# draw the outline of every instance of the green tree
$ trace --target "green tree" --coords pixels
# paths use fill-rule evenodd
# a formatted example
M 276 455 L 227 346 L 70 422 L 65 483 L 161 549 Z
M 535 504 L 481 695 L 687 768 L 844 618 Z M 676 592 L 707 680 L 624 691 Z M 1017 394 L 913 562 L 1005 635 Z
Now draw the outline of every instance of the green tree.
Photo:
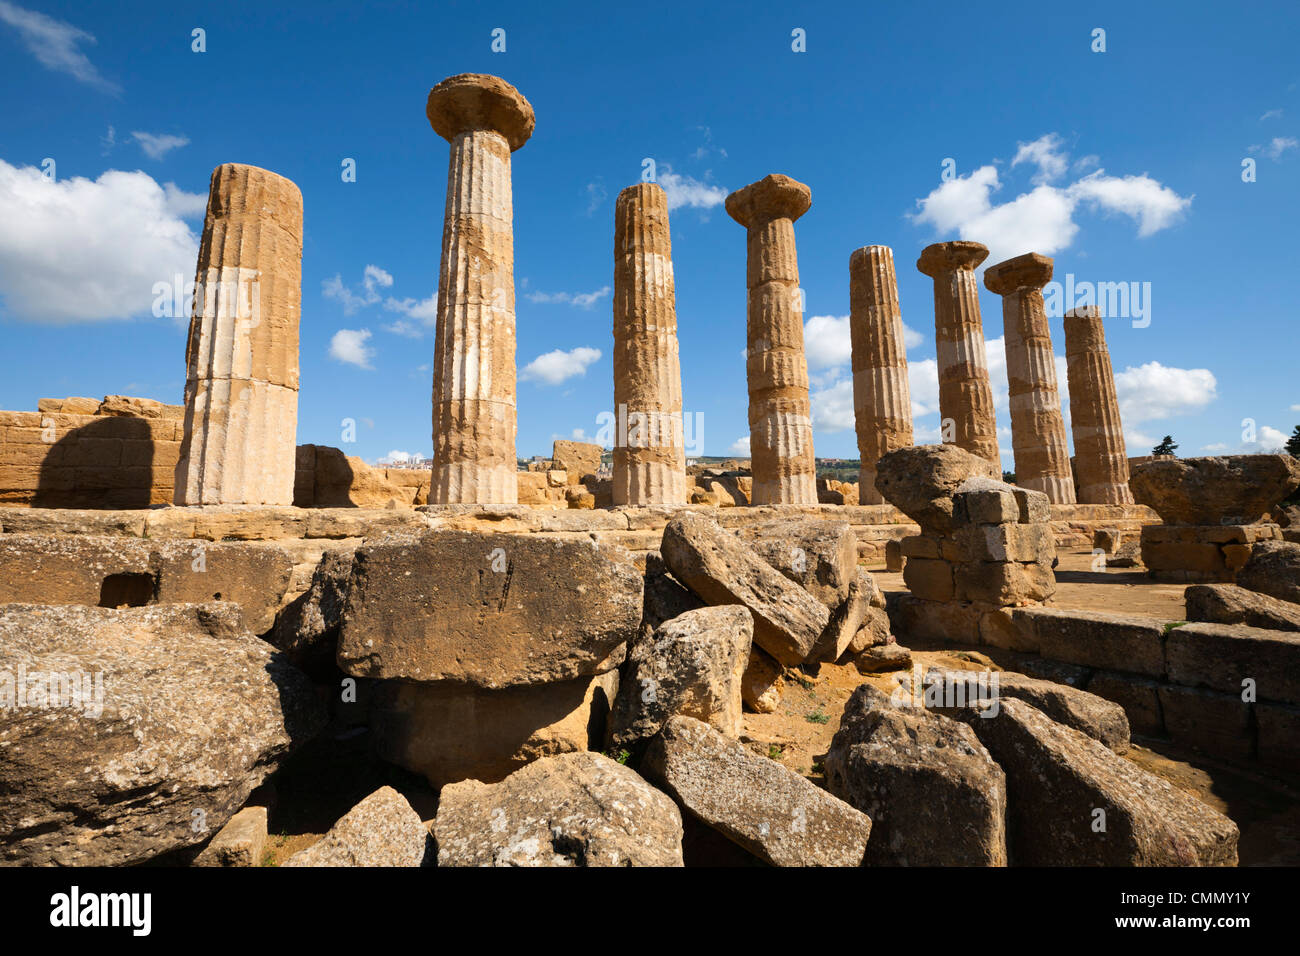
M 1170 435 L 1166 435 L 1158 445 L 1153 448 L 1152 453 L 1155 456 L 1176 456 L 1176 450 L 1179 446 L 1175 443 Z
M 1293 456 L 1300 457 L 1300 425 L 1296 425 L 1292 434 L 1285 444 L 1285 449 L 1287 453 Z
M 1009 484 L 1015 484 L 1016 476 L 1014 472 L 1006 471 L 1002 471 L 1002 480 Z

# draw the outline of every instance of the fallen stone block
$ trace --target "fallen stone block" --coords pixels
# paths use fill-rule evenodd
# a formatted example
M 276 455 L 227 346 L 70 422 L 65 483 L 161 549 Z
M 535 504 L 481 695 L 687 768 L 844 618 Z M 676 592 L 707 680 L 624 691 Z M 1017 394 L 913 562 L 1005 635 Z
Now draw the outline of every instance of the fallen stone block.
M 800 585 L 830 609 L 838 607 L 848 596 L 850 584 L 855 580 L 857 568 L 857 539 L 849 524 L 842 521 L 827 521 L 815 518 L 768 521 L 736 527 L 735 534 L 752 547 L 761 558 L 792 581 Z
M 871 865 L 933 866 L 1005 866 L 1007 861 L 1005 838 L 1006 790 L 1004 774 L 967 725 L 915 707 L 893 707 L 883 693 L 865 684 L 852 694 L 824 762 L 828 789 L 872 818 L 872 831 L 865 860 Z
M 757 646 L 751 646 L 748 662 L 742 677 L 742 700 L 745 706 L 758 713 L 773 713 L 779 704 L 783 690 L 783 669 L 777 661 Z
M 1012 865 L 1193 866 L 1236 866 L 1238 829 L 1232 821 L 1162 779 L 1142 770 L 1083 733 L 1055 722 L 1023 700 L 1003 699 L 990 704 L 977 704 L 959 714 L 1006 773 L 1009 858 Z M 984 709 L 995 707 L 995 716 L 985 716 Z
M 1225 624 L 1236 624 L 1276 630 L 1300 631 L 1300 605 L 1231 584 L 1190 585 L 1185 592 L 1186 614 L 1188 621 Z
M 896 643 L 889 643 L 882 645 L 866 648 L 855 657 L 853 662 L 859 673 L 868 674 L 911 669 L 912 661 L 911 649 Z
M 443 787 L 434 826 L 439 866 L 542 866 L 573 867 L 614 866 L 682 866 L 682 818 L 674 802 L 631 770 L 600 754 L 583 752 L 546 758 L 530 764 L 498 783 L 486 784 L 473 779 Z
M 355 551 L 338 646 L 338 666 L 351 675 L 427 682 L 452 681 L 488 688 L 553 683 L 601 673 L 621 664 L 627 643 L 636 635 L 642 614 L 643 579 L 626 552 L 585 539 L 565 539 L 558 536 L 433 530 L 417 535 L 395 535 L 365 543 Z
M 0 860 L 29 865 L 120 865 L 136 863 L 210 839 L 247 801 L 251 793 L 293 749 L 318 731 L 326 718 L 309 681 L 280 655 L 244 627 L 239 608 L 230 602 L 199 605 L 167 605 L 119 610 L 73 606 L 0 605 L 0 700 L 7 695 L 14 706 L 0 706 L 0 793 Z
M 881 457 L 877 464 L 876 487 L 886 500 L 916 522 L 923 533 L 943 535 L 952 530 L 953 495 L 961 484 L 971 477 L 1000 478 L 993 464 L 952 444 L 902 447 Z
M 709 605 L 743 604 L 754 614 L 754 642 L 783 664 L 799 664 L 809 656 L 829 621 L 830 613 L 826 606 L 763 561 L 751 547 L 704 515 L 686 514 L 672 520 L 665 530 L 661 549 L 664 562 L 674 576 Z
M 1157 459 L 1137 466 L 1131 472 L 1129 484 L 1136 502 L 1152 507 L 1168 525 L 1252 524 L 1261 521 L 1266 514 L 1300 485 L 1300 462 L 1286 454 L 1269 454 L 1214 457 Z
M 860 866 L 872 827 L 869 817 L 774 761 L 755 754 L 738 741 L 727 739 L 705 724 L 687 717 L 672 717 L 650 744 L 641 768 L 650 779 L 660 782 L 692 815 L 764 861 L 779 866 Z
M 1249 557 L 1236 575 L 1236 583 L 1242 587 L 1276 599 L 1300 605 L 1300 544 L 1289 541 L 1262 541 L 1254 544 Z
M 1300 704 L 1300 633 L 1232 625 L 1196 623 L 1171 628 L 1165 641 L 1169 681 L 1186 686 L 1199 686 L 1239 696 L 1250 687 L 1258 699 L 1290 704 Z
M 403 796 L 391 787 L 385 786 L 366 797 L 344 816 L 316 843 L 288 858 L 282 865 L 288 867 L 419 867 L 424 862 L 428 845 L 429 832 L 417 813 Z
M 242 809 L 233 816 L 194 860 L 194 866 L 213 867 L 256 867 L 261 865 L 265 852 L 267 837 L 267 807 L 251 806 Z

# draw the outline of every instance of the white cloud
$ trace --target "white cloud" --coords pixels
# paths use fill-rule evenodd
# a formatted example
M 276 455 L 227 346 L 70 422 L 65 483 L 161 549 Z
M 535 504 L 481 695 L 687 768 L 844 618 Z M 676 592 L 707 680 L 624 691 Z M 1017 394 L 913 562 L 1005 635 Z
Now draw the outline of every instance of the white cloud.
M 1217 442 L 1205 445 L 1201 450 L 1213 454 L 1268 454 L 1285 452 L 1287 437 L 1282 431 L 1267 425 L 1262 425 L 1257 429 L 1255 441 L 1241 441 L 1235 447 L 1223 442 Z
M 1289 410 L 1293 412 L 1300 412 L 1300 404 L 1294 404 L 1289 406 Z
M 322 282 L 322 294 L 327 298 L 333 298 L 342 302 L 344 315 L 353 315 L 362 308 L 379 302 L 382 297 L 378 289 L 392 287 L 394 280 L 386 270 L 370 263 L 363 271 L 362 291 L 355 292 L 343 283 L 339 274 Z
M 131 135 L 139 144 L 144 152 L 152 159 L 161 160 L 169 151 L 188 145 L 191 141 L 183 135 L 163 134 L 155 134 L 139 131 L 133 131 Z
M 1115 374 L 1116 387 L 1122 420 L 1128 425 L 1195 412 L 1207 406 L 1217 398 L 1217 380 L 1209 369 L 1186 369 L 1167 367 L 1155 361 L 1136 367 L 1129 367 Z
M 1060 136 L 1054 133 L 1049 133 L 1029 143 L 1018 143 L 1018 149 L 1011 163 L 1013 168 L 1023 162 L 1031 162 L 1037 166 L 1038 170 L 1032 181 L 1036 184 L 1051 182 L 1063 176 L 1069 167 L 1068 156 L 1060 150 L 1063 142 Z
M 1283 115 L 1283 109 L 1270 109 L 1261 115 L 1258 119 L 1262 122 L 1274 118 L 1281 118 Z
M 539 304 L 570 304 L 585 309 L 589 309 L 597 302 L 610 294 L 612 288 L 608 285 L 588 293 L 569 293 L 565 292 L 551 293 L 535 292 L 529 293 L 525 296 L 529 301 Z
M 550 385 L 558 385 L 570 378 L 585 375 L 586 369 L 601 358 L 601 350 L 587 347 L 578 347 L 568 351 L 556 350 L 540 355 L 524 367 L 520 373 L 520 379 L 526 381 L 537 381 Z
M 804 345 L 807 362 L 809 369 L 822 369 L 842 366 L 851 364 L 851 340 L 849 316 L 811 316 L 804 324 Z
M 1257 145 L 1249 146 L 1248 151 L 1252 153 L 1260 153 L 1277 162 L 1287 150 L 1300 148 L 1300 141 L 1293 137 L 1274 137 L 1267 146 Z
M 606 188 L 602 183 L 598 182 L 587 183 L 586 190 L 588 202 L 586 211 L 586 215 L 590 217 L 606 201 L 608 194 Z
M 918 211 L 909 217 L 916 223 L 931 226 L 937 234 L 976 240 L 990 246 L 989 264 L 1030 251 L 1052 255 L 1070 246 L 1079 233 L 1075 215 L 1085 208 L 1107 213 L 1122 213 L 1137 221 L 1139 238 L 1148 236 L 1175 223 L 1192 203 L 1192 197 L 1183 197 L 1146 175 L 1115 177 L 1100 168 L 1065 187 L 1052 186 L 1044 180 L 1064 174 L 1065 154 L 1058 152 L 1059 138 L 1047 144 L 1051 136 L 1020 146 L 1016 160 L 1035 163 L 1040 170 L 1033 189 L 999 205 L 993 202 L 993 196 L 1003 185 L 993 164 L 979 167 L 966 176 L 944 182 L 917 203 Z
M 904 323 L 904 346 L 905 350 L 914 348 L 925 342 L 925 335 Z
M 144 172 L 105 171 L 96 181 L 78 177 L 51 181 L 36 167 L 15 167 L 0 159 L 0 295 L 3 299 L 2 315 L 15 320 L 54 323 L 123 319 L 151 313 L 156 282 L 193 281 L 199 238 L 183 219 L 205 205 L 205 197 L 184 192 L 171 184 L 161 186 Z
M 384 327 L 388 332 L 413 338 L 421 338 L 426 330 L 435 327 L 437 314 L 437 292 L 420 301 L 412 298 L 397 299 L 391 296 L 386 299 L 383 306 L 384 310 L 402 314 L 412 321 L 398 320 Z
M 723 204 L 729 191 L 722 187 L 705 184 L 689 176 L 668 171 L 657 175 L 658 184 L 665 190 L 669 211 L 684 207 L 708 209 Z
M 739 438 L 729 446 L 728 451 L 731 454 L 744 457 L 751 457 L 751 439 L 748 434 Z
M 26 9 L 4 0 L 0 0 L 0 21 L 14 28 L 28 51 L 46 68 L 71 75 L 79 81 L 106 91 L 116 92 L 120 87 L 104 78 L 79 47 L 82 42 L 93 46 L 97 41 L 93 35 L 64 21 L 56 20 L 44 14 Z
M 812 392 L 810 396 L 814 431 L 827 433 L 841 431 L 855 427 L 854 405 L 851 378 L 843 378 L 828 388 Z
M 372 360 L 375 354 L 375 349 L 366 344 L 373 334 L 369 329 L 352 330 L 348 329 L 341 329 L 332 336 L 328 355 L 339 362 L 355 365 L 363 369 L 373 369 Z

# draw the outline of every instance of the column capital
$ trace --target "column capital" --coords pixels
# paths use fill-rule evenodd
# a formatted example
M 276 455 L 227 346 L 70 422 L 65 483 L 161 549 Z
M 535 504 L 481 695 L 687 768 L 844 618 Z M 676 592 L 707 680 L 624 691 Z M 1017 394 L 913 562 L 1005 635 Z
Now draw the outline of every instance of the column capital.
M 746 228 L 754 228 L 779 218 L 797 219 L 807 212 L 811 204 L 811 188 L 784 174 L 770 174 L 764 178 L 734 192 L 727 197 L 725 204 L 726 211 L 733 219 Z
M 919 271 L 931 277 L 936 277 L 945 273 L 962 270 L 972 271 L 988 257 L 989 249 L 981 243 L 967 240 L 956 240 L 932 244 L 924 248 L 916 264 Z
M 984 274 L 984 284 L 989 291 L 999 295 L 1006 295 L 1022 289 L 1040 289 L 1052 279 L 1054 262 L 1052 258 L 1031 252 L 1007 260 L 987 268 Z
M 465 131 L 488 130 L 497 132 L 505 137 L 512 151 L 519 150 L 534 132 L 535 118 L 532 106 L 516 88 L 499 77 L 483 74 L 466 73 L 447 78 L 433 87 L 428 96 L 426 114 L 434 131 L 449 141 Z
M 892 263 L 893 257 L 892 249 L 888 246 L 882 245 L 872 245 L 859 248 L 851 253 L 849 263 L 850 272 L 865 268 L 872 259 L 888 258 Z

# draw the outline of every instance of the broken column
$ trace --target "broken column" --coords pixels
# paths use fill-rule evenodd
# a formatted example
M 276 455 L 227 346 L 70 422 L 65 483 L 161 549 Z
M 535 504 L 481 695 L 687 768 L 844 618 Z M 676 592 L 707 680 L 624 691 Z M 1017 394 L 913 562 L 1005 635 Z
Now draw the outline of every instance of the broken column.
M 1076 473 L 1078 478 L 1077 499 L 1080 503 L 1115 504 L 1132 504 L 1134 500 L 1128 484 L 1129 470 L 1112 366 L 1107 348 L 1102 318 L 1098 306 L 1087 306 L 1067 312 L 1064 321 L 1068 384 Z
M 298 344 L 301 296 L 302 198 L 298 187 L 288 179 L 251 165 L 225 164 L 214 169 L 196 271 L 196 288 L 187 344 L 184 431 L 175 480 L 176 505 L 291 505 L 293 498 L 299 369 Z
M 682 397 L 667 198 L 662 188 L 653 183 L 639 183 L 621 191 L 615 208 L 614 291 L 614 393 L 617 433 L 613 454 L 613 501 L 614 505 L 686 504 L 686 482 L 682 419 Z
M 988 248 L 977 242 L 961 240 L 932 244 L 924 249 L 917 262 L 917 269 L 934 280 L 936 347 L 940 392 L 939 396 L 943 438 L 1000 467 L 995 415 L 988 371 L 977 284 L 973 271 L 988 255 Z
M 987 268 L 983 279 L 988 290 L 1002 296 L 1005 344 L 1016 480 L 1019 486 L 1043 492 L 1053 504 L 1073 504 L 1076 499 L 1048 324 L 1042 289 L 1052 277 L 1053 259 L 1034 253 L 1028 253 Z
M 754 505 L 792 504 L 813 506 L 818 503 L 807 368 L 803 340 L 802 306 L 793 223 L 811 207 L 811 189 L 785 175 L 774 174 L 729 195 L 725 203 L 728 214 L 747 229 L 747 370 Z
M 876 463 L 883 454 L 913 444 L 913 434 L 907 366 L 903 330 L 892 251 L 889 247 L 876 245 L 858 249 L 850 256 L 850 324 L 855 422 L 860 455 L 859 504 L 883 504 L 884 498 L 875 487 Z
M 439 287 L 433 379 L 433 455 L 429 503 L 516 503 L 517 497 L 515 442 L 517 427 L 511 168 L 511 154 L 527 141 L 535 127 L 532 105 L 511 85 L 493 75 L 463 74 L 441 81 L 429 94 L 426 113 L 433 130 L 451 143 Z

